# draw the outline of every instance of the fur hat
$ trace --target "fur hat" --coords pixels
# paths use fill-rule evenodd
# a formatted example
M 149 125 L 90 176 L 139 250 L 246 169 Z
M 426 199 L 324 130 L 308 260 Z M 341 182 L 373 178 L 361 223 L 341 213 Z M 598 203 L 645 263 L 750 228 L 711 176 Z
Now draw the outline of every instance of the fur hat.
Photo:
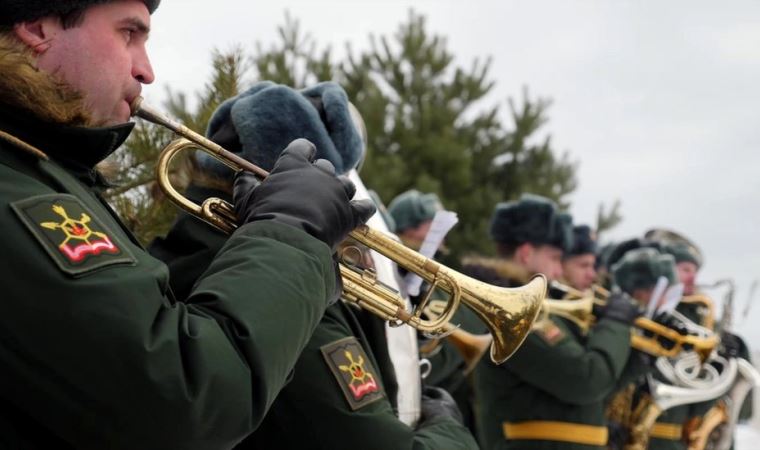
M 430 193 L 424 194 L 416 190 L 409 190 L 399 195 L 391 201 L 388 210 L 395 223 L 395 232 L 400 232 L 417 226 L 421 223 L 427 220 L 432 220 L 436 212 L 443 209 L 440 199 L 435 193 Z
M 507 244 L 518 244 L 526 243 L 551 245 L 568 252 L 572 246 L 573 239 L 572 232 L 572 218 L 569 214 L 558 212 L 555 203 L 544 197 L 531 194 L 524 194 L 519 201 L 500 203 L 496 206 L 491 221 L 491 236 L 495 242 Z
M 304 138 L 313 143 L 317 150 L 316 157 L 329 160 L 335 167 L 337 173 L 343 174 L 355 167 L 363 157 L 365 145 L 360 132 L 352 119 L 346 93 L 338 84 L 330 82 L 320 83 L 308 89 L 298 91 L 286 86 L 267 81 L 258 83 L 243 93 L 224 102 L 212 115 L 206 135 L 223 147 L 268 171 L 272 169 L 281 152 L 295 139 Z M 200 168 L 219 177 L 226 178 L 230 173 L 228 168 L 209 155 L 202 153 L 197 156 Z
M 56 0 L 52 1 L 48 0 L 0 0 L 0 26 L 7 26 L 26 21 L 32 21 L 44 17 L 54 15 L 65 14 L 76 9 L 110 1 L 111 0 Z M 143 0 L 151 14 L 159 7 L 160 0 Z
M 684 243 L 663 244 L 663 252 L 673 255 L 675 259 L 676 263 L 686 262 L 690 262 L 694 264 L 699 268 L 701 267 L 703 262 L 701 254 L 692 246 L 690 246 Z
M 660 253 L 657 249 L 651 248 L 638 248 L 627 252 L 617 263 L 613 265 L 612 271 L 615 282 L 623 291 L 630 294 L 637 289 L 646 289 L 654 287 L 661 276 L 667 278 L 669 284 L 673 284 L 676 279 L 675 260 L 672 255 Z
M 564 256 L 565 258 L 587 254 L 591 254 L 595 255 L 597 251 L 597 243 L 595 234 L 588 225 L 578 225 L 573 228 L 573 244 L 571 248 Z

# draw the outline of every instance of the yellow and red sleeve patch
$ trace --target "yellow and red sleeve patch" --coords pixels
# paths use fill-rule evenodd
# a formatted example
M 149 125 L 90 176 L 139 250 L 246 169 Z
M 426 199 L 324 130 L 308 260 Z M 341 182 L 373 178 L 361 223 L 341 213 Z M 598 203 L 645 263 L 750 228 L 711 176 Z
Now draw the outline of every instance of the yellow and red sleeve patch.
M 77 197 L 67 194 L 50 194 L 30 198 L 12 203 L 11 207 L 22 222 L 63 272 L 76 276 L 104 267 L 117 264 L 135 264 L 136 260 L 128 250 Z
M 321 351 L 326 363 L 336 379 L 351 409 L 356 410 L 384 397 L 384 391 L 375 369 L 361 346 L 355 337 L 347 337 L 321 347 Z

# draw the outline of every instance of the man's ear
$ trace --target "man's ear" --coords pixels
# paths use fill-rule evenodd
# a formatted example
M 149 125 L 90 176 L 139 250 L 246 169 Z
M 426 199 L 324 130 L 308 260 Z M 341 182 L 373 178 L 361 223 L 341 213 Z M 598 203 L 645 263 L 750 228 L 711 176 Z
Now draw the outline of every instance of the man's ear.
M 19 23 L 14 25 L 13 30 L 18 39 L 25 44 L 37 54 L 43 53 L 50 48 L 50 43 L 55 33 L 56 27 L 54 23 L 55 18 L 46 17 L 32 21 Z
M 532 243 L 526 242 L 521 244 L 516 248 L 514 253 L 516 262 L 524 265 L 530 258 L 535 248 Z

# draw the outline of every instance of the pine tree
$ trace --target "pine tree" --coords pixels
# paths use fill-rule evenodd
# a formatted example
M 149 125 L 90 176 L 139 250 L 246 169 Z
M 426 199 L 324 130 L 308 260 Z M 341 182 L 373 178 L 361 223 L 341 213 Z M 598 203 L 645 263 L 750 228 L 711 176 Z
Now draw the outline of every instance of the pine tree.
M 447 208 L 459 213 L 460 222 L 448 241 L 453 260 L 468 252 L 489 252 L 491 248 L 487 236 L 491 212 L 497 202 L 518 198 L 522 192 L 532 192 L 550 197 L 567 208 L 566 196 L 575 188 L 575 166 L 566 153 L 559 155 L 554 149 L 549 135 L 537 136 L 548 121 L 549 99 L 530 99 L 526 88 L 520 102 L 508 99 L 510 123 L 505 123 L 499 105 L 484 104 L 495 83 L 489 75 L 490 59 L 476 60 L 466 69 L 458 65 L 444 38 L 428 32 L 424 17 L 410 11 L 408 19 L 392 37 L 370 36 L 369 50 L 356 52 L 347 44 L 348 55 L 343 61 L 333 61 L 330 47 L 318 50 L 316 41 L 301 29 L 299 22 L 286 15 L 285 24 L 278 28 L 279 40 L 266 48 L 259 42 L 249 60 L 242 48 L 213 53 L 213 76 L 191 107 L 185 94 L 170 91 L 166 109 L 192 129 L 203 132 L 212 113 L 222 101 L 237 94 L 248 84 L 245 76 L 250 68 L 254 80 L 269 80 L 299 88 L 321 81 L 332 80 L 341 83 L 365 120 L 369 136 L 368 153 L 361 175 L 366 184 L 388 202 L 396 195 L 411 188 L 438 193 Z M 108 193 L 110 200 L 144 243 L 166 231 L 176 213 L 156 190 L 153 173 L 158 150 L 172 138 L 167 131 L 151 125 L 140 124 L 126 146 L 115 155 L 116 162 L 127 169 L 121 172 L 116 181 L 121 185 Z M 192 167 L 191 159 L 185 158 L 171 173 L 179 187 L 186 184 Z
M 531 100 L 526 92 L 519 106 L 509 99 L 512 124 L 504 124 L 498 107 L 483 104 L 495 83 L 489 78 L 490 60 L 476 60 L 466 69 L 456 65 L 443 37 L 429 34 L 423 17 L 410 12 L 408 21 L 401 25 L 393 39 L 370 37 L 370 50 L 355 56 L 351 51 L 338 76 L 365 119 L 369 136 L 369 152 L 361 175 L 367 185 L 376 190 L 385 201 L 410 188 L 438 193 L 447 208 L 458 212 L 460 223 L 447 241 L 455 259 L 467 252 L 489 252 L 492 246 L 487 238 L 491 212 L 496 202 L 518 198 L 522 192 L 531 192 L 547 196 L 567 206 L 566 197 L 575 187 L 575 166 L 565 153 L 558 157 L 548 135 L 538 144 L 533 144 L 537 133 L 548 120 L 546 112 L 551 102 L 544 99 Z

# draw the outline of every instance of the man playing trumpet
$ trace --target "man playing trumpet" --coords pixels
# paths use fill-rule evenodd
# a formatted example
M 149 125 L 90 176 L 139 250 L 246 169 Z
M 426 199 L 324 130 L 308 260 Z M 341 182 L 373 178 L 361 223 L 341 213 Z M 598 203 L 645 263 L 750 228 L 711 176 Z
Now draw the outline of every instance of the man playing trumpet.
M 607 443 L 607 430 L 604 415 L 603 400 L 613 389 L 624 368 L 630 352 L 630 325 L 640 313 L 638 306 L 625 295 L 613 295 L 592 331 L 586 336 L 574 322 L 551 314 L 527 337 L 523 346 L 503 366 L 496 366 L 484 359 L 475 371 L 476 414 L 481 447 L 487 449 L 603 449 Z M 522 282 L 530 275 L 540 272 L 555 280 L 562 276 L 562 254 L 572 246 L 572 228 L 570 216 L 559 212 L 552 202 L 542 197 L 525 195 L 519 201 L 497 204 L 492 220 L 491 234 L 497 246 L 498 259 L 469 259 L 466 270 L 493 284 L 509 285 Z
M 255 429 L 284 384 L 327 306 L 341 293 L 331 249 L 375 210 L 371 204 L 351 202 L 352 184 L 335 176 L 328 162 L 313 160 L 314 146 L 302 140 L 289 147 L 270 178 L 254 189 L 250 183 L 237 184 L 233 198 L 241 226 L 215 254 L 182 303 L 174 302 L 166 266 L 146 253 L 98 194 L 107 186 L 94 166 L 121 145 L 132 130 L 130 105 L 154 76 L 145 48 L 152 14 L 160 0 L 73 0 L 39 1 L 0 0 L 0 216 L 3 286 L 0 318 L 2 381 L 0 385 L 0 447 L 31 449 L 193 449 L 230 448 Z

